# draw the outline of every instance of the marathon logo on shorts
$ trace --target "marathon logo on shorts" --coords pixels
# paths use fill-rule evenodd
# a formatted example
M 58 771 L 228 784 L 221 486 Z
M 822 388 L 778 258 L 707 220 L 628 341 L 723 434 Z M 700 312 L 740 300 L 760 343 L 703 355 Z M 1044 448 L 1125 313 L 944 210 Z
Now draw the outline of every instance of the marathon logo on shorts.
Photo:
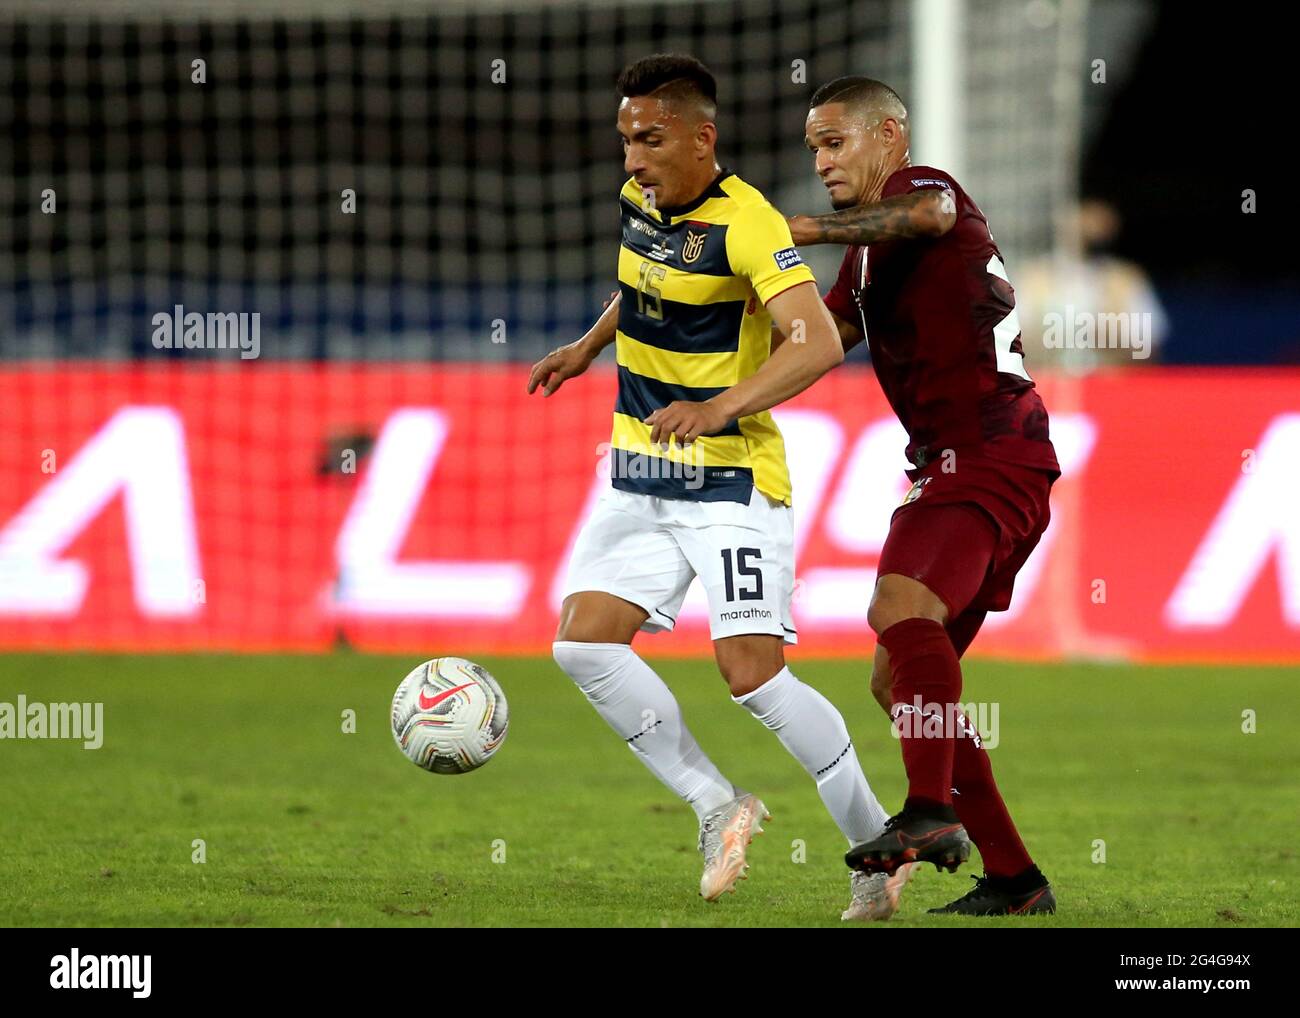
M 734 621 L 752 619 L 772 619 L 772 611 L 764 608 L 745 608 L 747 609 L 726 610 L 719 612 L 719 618 L 724 621 Z
M 774 258 L 779 270 L 783 271 L 797 265 L 803 264 L 801 256 L 795 247 L 793 246 L 774 253 Z

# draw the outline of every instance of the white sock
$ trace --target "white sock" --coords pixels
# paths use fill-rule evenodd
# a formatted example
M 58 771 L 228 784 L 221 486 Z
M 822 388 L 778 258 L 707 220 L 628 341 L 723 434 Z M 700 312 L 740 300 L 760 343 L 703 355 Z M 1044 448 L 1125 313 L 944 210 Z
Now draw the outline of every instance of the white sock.
M 733 787 L 706 756 L 686 726 L 675 698 L 663 681 L 627 644 L 553 642 L 553 655 L 557 664 L 572 678 L 599 713 L 664 785 L 693 807 L 699 819 L 737 796 Z
M 776 733 L 781 742 L 815 779 L 819 794 L 832 817 L 852 846 L 870 840 L 882 830 L 888 815 L 872 792 L 855 753 L 843 718 L 833 704 L 813 688 L 802 683 L 787 667 L 757 689 L 734 700 L 748 709 L 767 727 Z

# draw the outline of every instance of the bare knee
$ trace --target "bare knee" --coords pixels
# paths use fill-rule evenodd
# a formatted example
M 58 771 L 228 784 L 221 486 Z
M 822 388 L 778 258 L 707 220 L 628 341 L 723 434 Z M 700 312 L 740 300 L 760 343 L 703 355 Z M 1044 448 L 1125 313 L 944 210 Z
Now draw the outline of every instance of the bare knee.
M 878 643 L 873 661 L 871 681 L 871 692 L 884 711 L 889 715 L 892 705 L 892 675 L 887 650 Z
M 555 641 L 562 642 L 605 643 L 630 643 L 648 615 L 645 610 L 612 594 L 596 591 L 582 591 L 570 595 L 563 601 Z
M 946 621 L 948 612 L 943 600 L 921 582 L 906 576 L 890 573 L 878 578 L 868 612 L 868 624 L 879 635 L 896 623 L 908 619 L 917 618 L 934 620 L 942 624 Z
M 747 635 L 719 639 L 714 641 L 716 659 L 720 671 L 734 697 L 742 696 L 755 690 L 782 671 L 785 666 L 782 639 L 776 636 L 758 635 Z

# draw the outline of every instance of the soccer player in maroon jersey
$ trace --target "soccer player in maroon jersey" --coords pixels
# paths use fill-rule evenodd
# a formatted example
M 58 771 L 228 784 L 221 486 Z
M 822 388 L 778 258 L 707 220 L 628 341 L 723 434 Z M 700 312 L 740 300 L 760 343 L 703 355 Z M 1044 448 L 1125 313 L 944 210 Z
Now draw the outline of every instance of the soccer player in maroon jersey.
M 895 92 L 880 81 L 851 75 L 825 84 L 811 99 L 805 137 L 836 213 L 790 219 L 795 244 L 835 243 L 848 245 L 836 283 L 825 297 L 846 349 L 866 339 L 882 390 L 908 433 L 911 489 L 892 517 L 867 618 L 878 637 L 871 687 L 899 734 L 909 787 L 906 803 L 879 837 L 850 849 L 845 861 L 856 870 L 890 872 L 911 861 L 930 861 L 953 872 L 977 844 L 986 870 L 970 893 L 937 911 L 980 915 L 1053 912 L 1056 904 L 1050 885 L 1027 853 L 995 784 L 987 753 L 958 704 L 963 684 L 959 661 L 989 612 L 1008 609 L 1014 578 L 1047 527 L 1049 490 L 1060 471 L 1048 431 L 1048 414 L 1025 369 L 1013 291 L 984 215 L 958 183 L 940 168 L 910 165 L 908 112 Z

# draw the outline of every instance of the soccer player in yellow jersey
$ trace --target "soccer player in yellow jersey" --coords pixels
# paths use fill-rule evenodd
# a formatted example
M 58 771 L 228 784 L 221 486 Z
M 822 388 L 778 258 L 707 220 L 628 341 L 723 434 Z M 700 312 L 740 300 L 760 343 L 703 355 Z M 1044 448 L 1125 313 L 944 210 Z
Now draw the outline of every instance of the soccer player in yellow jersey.
M 716 661 L 735 701 L 751 711 L 813 776 L 825 805 L 852 846 L 878 835 L 887 817 L 866 781 L 839 710 L 787 668 L 782 647 L 797 640 L 789 607 L 794 581 L 792 494 L 783 441 L 768 409 L 803 390 L 843 359 L 842 343 L 811 274 L 794 247 L 786 221 L 757 190 L 716 163 L 716 85 L 707 67 L 689 56 L 655 55 L 629 65 L 620 76 L 618 126 L 625 152 L 618 296 L 584 338 L 553 352 L 533 367 L 527 389 L 550 395 L 615 342 L 619 382 L 611 445 L 611 482 L 575 546 L 553 654 L 596 709 L 661 781 L 696 810 L 705 864 L 699 893 L 714 902 L 746 874 L 746 847 L 768 814 L 762 801 L 727 781 L 693 738 L 668 687 L 630 647 L 636 632 L 671 630 L 691 580 L 698 575 L 707 593 Z M 888 874 L 853 874 L 853 901 L 843 918 L 886 918 L 895 910 L 908 870 Z M 773 326 L 790 341 L 773 348 Z

